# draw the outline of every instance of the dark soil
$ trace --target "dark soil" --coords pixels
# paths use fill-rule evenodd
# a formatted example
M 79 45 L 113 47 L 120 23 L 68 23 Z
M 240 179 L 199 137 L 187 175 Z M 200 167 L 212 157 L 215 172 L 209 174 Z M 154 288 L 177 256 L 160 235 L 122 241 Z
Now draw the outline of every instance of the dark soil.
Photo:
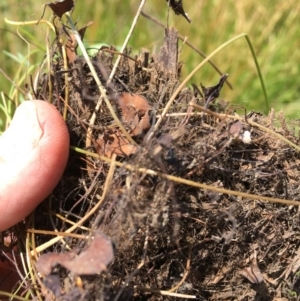
M 237 111 L 235 120 L 225 116 L 235 111 L 218 95 L 222 86 L 209 83 L 203 77 L 203 84 L 213 86 L 211 90 L 198 84 L 184 88 L 179 92 L 159 127 L 155 130 L 155 125 L 163 110 L 180 83 L 181 64 L 178 58 L 176 30 L 166 30 L 165 42 L 160 52 L 154 55 L 145 50 L 124 53 L 111 83 L 106 83 L 118 55 L 114 47 L 101 49 L 91 59 L 114 110 L 136 145 L 132 144 L 117 126 L 104 100 L 97 113 L 90 138 L 91 146 L 86 142 L 90 119 L 100 98 L 100 92 L 85 59 L 77 56 L 69 65 L 66 82 L 64 64 L 59 54 L 59 45 L 54 45 L 51 74 L 46 72 L 40 76 L 37 98 L 50 99 L 63 114 L 68 99 L 67 122 L 71 137 L 71 145 L 98 155 L 93 157 L 71 149 L 69 163 L 63 178 L 48 201 L 39 207 L 35 215 L 35 229 L 66 231 L 71 225 L 55 214 L 77 223 L 101 201 L 99 208 L 74 233 L 89 236 L 89 229 L 104 232 L 114 244 L 114 259 L 101 274 L 78 276 L 61 266 L 56 267 L 51 275 L 44 278 L 44 284 L 53 291 L 58 300 L 185 300 L 194 297 L 199 300 L 298 300 L 300 285 L 298 268 L 300 264 L 300 227 L 298 206 L 268 202 L 258 197 L 263 196 L 297 201 L 299 197 L 299 152 L 274 133 L 280 134 L 298 146 L 299 140 L 294 130 L 287 126 L 282 115 L 263 116 L 258 112 Z M 84 250 L 89 243 L 84 239 L 65 236 L 64 241 L 57 243 L 45 252 L 65 252 L 70 249 Z M 117 161 L 130 165 L 112 168 L 111 180 L 104 196 L 104 187 L 111 164 L 102 160 L 101 156 L 116 157 Z M 257 195 L 257 199 L 228 192 L 221 194 L 220 188 Z M 199 188 L 166 175 L 208 185 L 207 189 Z M 53 237 L 36 235 L 36 247 Z M 188 105 L 190 101 L 208 109 L 203 113 Z M 270 130 L 269 132 L 255 126 L 255 122 Z M 50 281 L 55 273 L 59 276 L 59 281 Z M 147 169 L 158 173 L 145 173 Z M 53 86 L 49 90 L 49 78 Z M 42 294 L 50 298 L 42 288 Z M 69 91 L 66 98 L 66 84 Z M 250 132 L 251 140 L 246 140 Z

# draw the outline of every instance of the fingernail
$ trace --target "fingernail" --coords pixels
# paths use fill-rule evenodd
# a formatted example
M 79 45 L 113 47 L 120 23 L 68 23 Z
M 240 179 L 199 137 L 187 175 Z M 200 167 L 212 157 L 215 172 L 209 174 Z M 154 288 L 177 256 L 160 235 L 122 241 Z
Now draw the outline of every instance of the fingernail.
M 0 138 L 0 158 L 5 161 L 10 161 L 20 159 L 26 156 L 33 151 L 38 144 L 43 134 L 43 132 L 38 119 L 36 106 L 33 102 L 29 101 L 25 101 L 18 107 L 16 111 L 12 121 L 9 127 L 5 132 Z

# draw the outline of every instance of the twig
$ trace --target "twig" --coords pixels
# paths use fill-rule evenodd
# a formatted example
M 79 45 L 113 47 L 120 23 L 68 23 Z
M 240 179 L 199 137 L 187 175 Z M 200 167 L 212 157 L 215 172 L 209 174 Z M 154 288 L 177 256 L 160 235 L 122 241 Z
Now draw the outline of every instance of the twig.
M 111 161 L 110 159 L 111 164 L 105 181 L 102 195 L 99 201 L 98 202 L 84 217 L 71 227 L 64 232 L 66 233 L 70 233 L 74 230 L 80 226 L 94 214 L 98 211 L 98 210 L 105 198 L 111 184 L 111 183 L 115 169 L 115 157 L 113 157 Z M 30 252 L 31 256 L 42 251 L 54 244 L 61 239 L 61 236 L 58 236 L 39 246 Z
M 86 236 L 84 235 L 73 233 L 68 233 L 57 231 L 38 230 L 34 229 L 27 229 L 27 232 L 31 233 L 47 235 L 58 236 L 62 236 L 75 238 L 82 239 L 86 239 Z
M 189 186 L 207 190 L 225 194 L 237 196 L 246 198 L 254 200 L 263 201 L 274 203 L 279 203 L 287 205 L 293 205 L 300 206 L 300 201 L 289 200 L 269 197 L 258 195 L 250 194 L 242 192 L 231 190 L 200 183 L 175 176 L 168 174 L 163 173 L 149 169 L 141 167 L 136 167 L 136 166 L 116 161 L 113 163 L 117 166 L 128 169 L 128 170 L 150 175 L 154 176 L 158 176 L 169 180 Z M 98 154 L 83 150 L 77 147 L 70 146 L 70 148 L 78 152 L 92 157 L 97 158 L 105 162 L 110 163 L 112 160 L 104 156 L 101 156 Z M 230 116 L 233 120 L 237 116 Z M 300 147 L 297 147 L 297 150 L 300 151 Z M 282 135 L 276 134 L 280 136 Z
M 182 278 L 177 285 L 170 289 L 169 292 L 174 292 L 179 289 L 179 287 L 183 284 L 187 277 L 189 273 L 190 269 L 191 257 L 192 246 L 190 243 L 189 247 L 188 258 L 186 265 L 186 269 Z
M 140 3 L 139 7 L 135 16 L 128 34 L 124 42 L 120 51 L 120 53 L 123 53 L 127 46 L 129 40 L 133 32 L 139 17 L 141 15 L 142 9 L 146 1 L 147 0 L 142 0 Z M 118 66 L 121 59 L 121 55 L 119 55 L 114 65 L 109 77 L 107 85 L 108 83 L 108 86 L 111 82 L 116 71 Z
M 192 299 L 196 299 L 196 296 L 194 295 L 189 295 L 177 293 L 167 291 L 163 290 L 159 290 L 148 288 L 141 287 L 137 286 L 133 287 L 138 290 L 143 291 L 150 292 L 162 295 L 176 297 L 181 298 Z
M 53 32 L 55 32 L 55 28 L 54 28 L 53 24 L 46 20 L 36 20 L 23 22 L 22 20 L 22 22 L 12 21 L 6 18 L 4 18 L 5 22 L 8 24 L 16 26 L 32 25 L 36 25 L 38 23 L 45 23 L 51 28 Z
M 64 120 L 67 120 L 67 116 L 69 100 L 69 89 L 68 78 L 68 74 L 69 73 L 65 72 L 64 78 L 65 84 L 65 94 L 64 105 L 63 116 Z M 62 44 L 61 50 L 63 55 L 63 59 L 64 69 L 65 71 L 68 71 L 68 64 L 66 52 L 66 47 L 63 45 Z

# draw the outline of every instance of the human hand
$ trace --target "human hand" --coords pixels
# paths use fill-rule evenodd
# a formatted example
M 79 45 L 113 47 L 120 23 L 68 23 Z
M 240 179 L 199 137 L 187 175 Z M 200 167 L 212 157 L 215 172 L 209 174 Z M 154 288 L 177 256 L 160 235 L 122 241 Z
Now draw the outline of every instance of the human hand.
M 23 219 L 42 201 L 48 196 L 57 184 L 63 173 L 67 162 L 69 151 L 69 134 L 63 118 L 54 106 L 44 101 L 35 100 L 33 101 L 25 101 L 19 106 L 9 127 L 6 131 L 0 138 L 0 231 L 7 229 Z M 0 263 L 0 290 L 7 290 L 10 285 L 1 282 L 5 269 L 7 269 L 7 263 Z M 12 282 L 11 276 L 7 279 Z
M 0 232 L 20 221 L 30 213 L 42 200 L 46 198 L 57 184 L 65 168 L 67 162 L 69 150 L 69 135 L 64 121 L 58 111 L 49 103 L 42 101 L 35 100 L 25 102 L 20 105 L 17 110 L 10 126 L 7 130 L 0 138 L 0 210 L 1 214 L 0 223 Z

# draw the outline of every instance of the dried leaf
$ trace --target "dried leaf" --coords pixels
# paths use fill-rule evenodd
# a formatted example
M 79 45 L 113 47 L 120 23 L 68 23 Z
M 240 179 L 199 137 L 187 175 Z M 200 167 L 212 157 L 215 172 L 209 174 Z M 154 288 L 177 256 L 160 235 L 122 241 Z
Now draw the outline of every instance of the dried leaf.
M 129 127 L 131 136 L 136 136 L 141 134 L 149 129 L 151 125 L 150 122 L 149 112 L 153 109 L 149 104 L 147 100 L 142 96 L 135 94 L 125 93 L 121 93 L 118 97 L 118 103 L 121 109 L 122 113 L 122 120 L 125 124 L 125 125 Z
M 37 262 L 36 267 L 39 272 L 44 275 L 51 275 L 53 267 L 59 264 L 74 273 L 80 275 L 89 275 L 101 273 L 104 270 L 106 270 L 106 266 L 113 260 L 113 247 L 110 239 L 105 235 L 98 230 L 95 234 L 93 239 L 87 248 L 82 251 L 78 256 L 76 255 L 78 251 L 76 249 L 66 253 L 50 253 L 41 255 Z
M 68 261 L 73 259 L 77 256 L 75 250 L 67 253 L 49 253 L 41 255 L 38 260 L 36 264 L 36 267 L 39 272 L 44 275 L 50 275 L 52 271 L 52 270 L 57 264 L 61 264 L 61 262 Z
M 68 40 L 66 44 L 66 53 L 69 63 L 73 63 L 76 60 L 77 56 L 76 50 L 77 46 L 77 44 L 76 39 L 74 34 L 71 34 L 69 39 Z
M 216 202 L 211 202 L 213 203 L 209 202 L 211 203 L 205 202 L 201 202 L 201 208 L 205 210 L 210 210 L 218 208 L 218 203 Z
M 235 139 L 237 139 L 239 137 L 243 130 L 243 125 L 241 121 L 236 121 L 232 123 L 229 128 L 229 134 Z
M 264 279 L 262 274 L 258 266 L 254 264 L 253 264 L 249 267 L 247 267 L 240 271 L 239 270 L 239 274 L 243 276 L 247 279 L 252 283 L 255 284 L 261 283 Z
M 224 266 L 219 270 L 215 276 L 208 284 L 211 285 L 215 285 L 219 283 L 219 281 L 223 279 L 226 275 L 227 274 L 233 269 L 233 266 L 227 265 L 229 266 Z
M 122 157 L 126 157 L 131 155 L 135 153 L 137 151 L 137 147 L 129 142 L 125 136 L 119 131 L 116 131 L 116 132 L 108 134 L 106 133 L 100 137 L 99 138 L 96 142 L 96 148 L 99 155 L 103 155 L 109 158 L 111 158 L 113 154 L 115 154 Z
M 226 80 L 229 75 L 227 74 L 225 74 L 221 76 L 221 77 L 218 84 L 214 86 L 206 88 L 201 84 L 202 89 L 204 94 L 205 102 L 205 106 L 206 106 L 220 96 L 220 92 Z
M 247 279 L 252 283 L 254 284 L 258 284 L 265 280 L 257 264 L 257 253 L 255 250 L 254 253 L 251 265 L 250 267 L 247 267 L 240 271 L 238 273 L 243 276 Z
M 300 249 L 299 247 L 293 259 L 290 263 L 285 269 L 284 271 L 280 276 L 280 278 L 284 276 L 285 279 L 288 279 L 291 275 L 291 273 L 296 273 L 300 266 Z
M 54 14 L 60 18 L 62 17 L 62 15 L 69 11 L 73 9 L 74 5 L 74 0 L 63 0 L 61 1 L 57 1 L 46 4 L 47 5 L 51 8 Z
M 68 58 L 69 63 L 72 63 L 76 60 L 77 56 L 77 50 L 76 52 L 78 45 L 75 36 L 72 32 L 71 34 L 70 32 L 68 40 L 66 44 L 66 54 Z M 82 41 L 87 27 L 93 24 L 93 22 L 89 22 L 89 23 L 79 30 L 78 31 L 79 34 L 81 38 Z
M 193 22 L 191 20 L 185 12 L 183 8 L 182 0 L 166 0 L 169 4 L 169 5 L 177 15 L 182 15 L 189 23 Z

